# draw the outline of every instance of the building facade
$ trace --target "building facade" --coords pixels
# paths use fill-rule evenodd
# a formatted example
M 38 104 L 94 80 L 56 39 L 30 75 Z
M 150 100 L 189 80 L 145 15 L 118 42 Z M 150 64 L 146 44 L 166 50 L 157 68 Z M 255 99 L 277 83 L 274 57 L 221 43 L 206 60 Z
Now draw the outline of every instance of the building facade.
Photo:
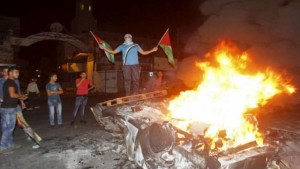
M 97 28 L 97 20 L 92 16 L 93 5 L 91 0 L 76 0 L 76 16 L 72 22 L 71 31 L 70 30 L 72 36 L 77 38 L 86 44 L 90 50 L 90 52 L 83 52 L 68 43 L 62 43 L 59 48 L 60 54 L 61 72 L 64 82 L 61 82 L 71 90 L 74 89 L 74 82 L 81 71 L 86 71 L 89 77 L 93 82 L 99 92 L 108 93 L 118 93 L 123 92 L 122 58 L 121 53 L 115 55 L 115 63 L 110 63 L 103 51 L 99 49 L 98 45 L 89 31 L 91 31 L 109 43 L 113 49 L 124 42 L 124 34 L 116 32 L 109 32 L 99 31 Z M 166 70 L 175 69 L 167 63 L 167 58 L 162 51 L 159 51 L 148 56 L 140 56 L 139 61 L 142 69 L 141 76 L 141 88 L 143 88 L 149 77 L 149 72 L 157 70 Z M 145 50 L 151 49 L 158 44 L 157 39 L 153 39 L 134 36 L 133 34 L 133 41 L 141 46 Z
M 20 20 L 19 18 L 3 16 L 0 16 L 0 63 L 13 63 L 14 59 L 17 54 L 18 50 L 18 48 L 11 46 L 11 44 L 9 42 L 9 38 L 12 36 L 19 36 L 20 34 Z

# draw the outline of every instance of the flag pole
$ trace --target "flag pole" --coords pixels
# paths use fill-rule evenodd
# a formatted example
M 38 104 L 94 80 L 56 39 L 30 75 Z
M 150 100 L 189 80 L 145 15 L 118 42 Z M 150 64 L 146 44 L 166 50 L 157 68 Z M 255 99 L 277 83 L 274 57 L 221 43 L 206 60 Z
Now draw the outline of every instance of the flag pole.
M 96 41 L 99 48 L 101 48 L 100 45 L 103 45 L 102 41 L 100 42 L 98 42 L 96 37 L 92 31 L 89 31 L 93 37 Z
M 89 31 L 95 40 L 96 40 L 96 38 L 92 31 Z
M 100 42 L 99 44 L 96 39 L 97 39 L 93 32 L 91 31 L 89 31 L 93 37 L 96 41 L 99 47 L 99 45 L 103 43 Z
M 163 38 L 168 31 L 170 29 L 168 28 L 163 35 L 159 41 L 156 47 L 158 47 Z

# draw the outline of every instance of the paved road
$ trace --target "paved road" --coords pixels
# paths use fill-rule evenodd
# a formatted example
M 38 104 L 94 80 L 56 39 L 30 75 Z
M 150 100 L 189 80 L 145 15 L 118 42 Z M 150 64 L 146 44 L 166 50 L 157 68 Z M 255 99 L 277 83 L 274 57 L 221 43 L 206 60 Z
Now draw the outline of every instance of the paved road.
M 89 108 L 97 103 L 116 97 L 115 95 L 98 95 L 90 96 L 86 110 L 86 119 L 89 123 L 85 124 L 79 123 L 79 116 L 76 120 L 75 126 L 70 126 L 71 116 L 75 100 L 75 96 L 71 94 L 64 94 L 62 98 L 63 110 L 63 121 L 64 127 L 60 129 L 57 125 L 55 128 L 49 128 L 48 109 L 46 99 L 46 95 L 42 94 L 39 99 L 40 108 L 32 111 L 24 111 L 24 116 L 30 125 L 43 139 L 41 143 L 41 147 L 38 149 L 32 149 L 33 142 L 26 139 L 25 135 L 22 129 L 16 128 L 14 133 L 15 143 L 21 145 L 21 147 L 10 154 L 0 155 L 0 168 L 7 169 L 34 169 L 47 168 L 56 169 L 93 168 L 116 168 L 120 163 L 123 164 L 128 160 L 119 152 L 123 151 L 119 146 L 120 136 L 115 136 L 110 133 L 105 132 L 102 128 L 96 121 L 92 113 Z

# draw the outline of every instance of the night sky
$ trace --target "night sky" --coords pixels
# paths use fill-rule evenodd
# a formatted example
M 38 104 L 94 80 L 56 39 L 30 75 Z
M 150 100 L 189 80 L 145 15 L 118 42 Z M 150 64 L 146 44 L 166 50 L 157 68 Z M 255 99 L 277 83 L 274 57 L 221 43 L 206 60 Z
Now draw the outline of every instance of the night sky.
M 164 1 L 156 0 L 110 0 L 106 1 L 96 0 L 92 2 L 94 7 L 93 14 L 98 21 L 99 29 L 103 30 L 123 32 L 130 32 L 141 36 L 145 34 L 145 32 L 151 36 L 158 37 L 169 27 L 173 28 L 182 27 L 192 23 L 200 17 L 200 13 L 198 9 L 200 2 L 199 0 L 186 1 L 180 0 L 162 0 Z M 47 26 L 52 23 L 57 21 L 63 24 L 66 28 L 70 30 L 70 24 L 75 15 L 75 0 L 43 0 L 45 1 L 37 0 L 11 0 L 6 2 L 6 4 L 0 6 L 0 15 L 12 16 L 21 18 L 21 24 L 22 36 L 27 36 L 33 33 L 40 32 L 47 29 Z
M 201 21 L 201 15 L 198 8 L 201 0 L 145 0 L 109 0 L 105 1 L 99 0 L 93 0 L 93 15 L 98 21 L 98 29 L 101 31 L 107 31 L 125 33 L 130 33 L 136 36 L 150 37 L 159 39 L 169 26 L 171 34 L 175 34 L 175 30 L 182 30 L 186 29 L 188 32 L 198 27 Z M 0 15 L 18 17 L 21 19 L 21 37 L 25 37 L 40 32 L 49 31 L 50 24 L 54 22 L 59 22 L 64 25 L 67 31 L 70 31 L 71 22 L 75 16 L 76 6 L 75 0 L 10 0 L 0 6 Z M 42 57 L 51 57 L 53 49 L 57 45 L 58 41 L 44 41 L 32 45 L 29 47 L 23 47 L 22 46 L 18 57 L 29 62 L 32 69 L 37 69 Z

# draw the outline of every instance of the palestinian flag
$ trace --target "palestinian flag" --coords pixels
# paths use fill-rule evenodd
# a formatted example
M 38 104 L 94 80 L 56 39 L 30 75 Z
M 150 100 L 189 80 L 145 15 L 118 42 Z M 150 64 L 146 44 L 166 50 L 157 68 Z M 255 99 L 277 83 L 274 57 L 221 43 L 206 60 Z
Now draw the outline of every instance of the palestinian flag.
M 166 31 L 161 39 L 158 44 L 163 50 L 167 56 L 168 58 L 169 63 L 173 65 L 174 67 L 175 65 L 175 61 L 173 55 L 171 43 L 169 33 L 169 29 L 166 30 L 168 31 Z
M 105 48 L 112 50 L 111 46 L 105 41 L 100 38 L 100 37 L 96 35 L 91 31 L 90 32 L 98 44 L 98 45 L 102 44 Z M 110 62 L 114 63 L 114 55 L 107 52 L 105 52 L 105 53 L 107 57 Z
M 38 144 L 40 144 L 40 141 L 43 139 L 32 129 L 24 118 L 22 113 L 21 112 L 17 112 L 16 116 L 18 127 L 19 125 L 22 129 L 23 127 L 24 132 Z

